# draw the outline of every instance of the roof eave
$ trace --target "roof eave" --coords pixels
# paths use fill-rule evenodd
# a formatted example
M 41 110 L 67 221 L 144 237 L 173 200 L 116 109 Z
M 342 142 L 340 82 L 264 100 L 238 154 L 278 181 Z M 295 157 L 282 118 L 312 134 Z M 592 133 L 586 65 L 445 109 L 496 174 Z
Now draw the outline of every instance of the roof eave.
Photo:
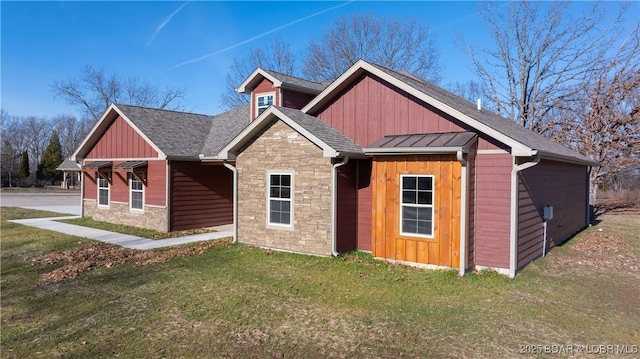
M 554 160 L 562 162 L 571 163 L 580 165 L 593 166 L 600 166 L 600 163 L 586 158 L 581 158 L 553 153 L 547 151 L 539 150 L 536 152 L 541 155 L 541 158 L 545 159 Z
M 258 76 L 268 80 L 273 83 L 274 87 L 281 87 L 283 83 L 271 75 L 266 71 L 259 67 L 252 72 L 238 88 L 236 88 L 236 92 L 241 93 L 250 94 L 254 87 L 259 83 Z
M 458 146 L 456 147 L 404 147 L 382 148 L 364 148 L 363 150 L 365 154 L 370 155 L 408 155 L 423 154 L 427 155 L 434 154 L 454 154 L 460 151 L 467 153 L 469 151 L 463 146 Z

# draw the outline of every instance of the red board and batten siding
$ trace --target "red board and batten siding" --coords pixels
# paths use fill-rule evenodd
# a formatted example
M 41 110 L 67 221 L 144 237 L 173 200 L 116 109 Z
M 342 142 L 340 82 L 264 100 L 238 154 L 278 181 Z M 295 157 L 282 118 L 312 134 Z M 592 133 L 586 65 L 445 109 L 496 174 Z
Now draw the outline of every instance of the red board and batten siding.
M 543 207 L 547 205 L 553 206 L 553 218 L 548 222 L 547 231 L 547 251 L 552 247 L 561 243 L 580 230 L 587 226 L 586 212 L 588 204 L 588 177 L 585 166 L 575 165 L 542 160 L 539 164 L 519 173 L 518 202 L 518 268 L 524 267 L 533 260 L 542 255 L 543 227 Z
M 141 136 L 122 118 L 118 117 L 105 132 L 86 157 L 87 160 L 94 159 L 125 159 L 148 158 L 157 158 L 158 154 L 146 140 Z
M 470 131 L 470 127 L 433 107 L 425 104 L 420 100 L 400 89 L 385 82 L 376 76 L 365 74 L 346 89 L 334 100 L 322 108 L 316 113 L 311 113 L 346 135 L 360 145 L 366 147 L 386 135 L 414 133 L 432 133 Z M 361 164 L 359 173 L 358 196 L 359 217 L 358 230 L 358 249 L 371 250 L 372 193 L 370 184 L 371 178 L 370 164 L 366 166 Z M 486 136 L 481 135 L 478 144 L 478 149 L 499 149 L 494 141 L 488 141 Z
M 171 181 L 170 222 L 170 230 L 178 230 L 201 227 L 206 227 L 233 223 L 233 210 L 232 193 L 233 177 L 231 171 L 221 165 L 202 165 L 198 162 L 170 161 Z
M 313 95 L 302 93 L 286 90 L 282 90 L 282 106 L 288 108 L 301 109 L 311 101 L 315 96 Z
M 358 165 L 357 160 L 351 160 L 345 165 L 338 167 L 337 172 L 337 209 L 336 218 L 337 222 L 336 231 L 336 245 L 339 253 L 343 253 L 357 249 L 357 204 L 356 173 Z
M 475 207 L 473 211 L 475 213 L 474 234 L 475 251 L 474 255 L 475 265 L 488 267 L 508 269 L 510 261 L 510 223 L 511 173 L 513 166 L 513 161 L 511 155 L 505 152 L 504 154 L 477 154 L 475 164 Z
M 158 206 L 162 207 L 166 206 L 165 195 L 166 197 L 166 164 L 164 160 L 149 160 L 147 170 L 147 185 L 144 189 L 144 204 Z M 114 173 L 112 175 L 112 182 L 109 187 L 110 193 L 110 201 L 114 201 L 128 203 L 130 195 L 129 183 L 124 181 Z M 97 199 L 97 188 L 96 183 L 87 179 L 84 183 L 84 199 Z M 126 161 L 113 161 L 113 167 Z M 126 173 L 123 173 L 124 180 L 127 180 Z M 86 163 L 90 163 L 94 161 L 87 160 Z M 90 173 L 92 177 L 95 173 Z
M 147 177 L 147 185 L 145 189 L 144 199 L 146 205 L 166 206 L 166 160 L 151 160 L 151 158 L 157 158 L 158 154 L 146 140 L 141 136 L 121 117 L 117 117 L 100 138 L 91 150 L 84 161 L 84 165 L 101 160 L 109 160 L 113 162 L 113 166 L 128 160 L 144 159 L 148 160 Z M 110 200 L 129 203 L 129 185 L 113 174 L 110 189 Z M 97 199 L 97 186 L 90 180 L 84 180 L 84 199 Z

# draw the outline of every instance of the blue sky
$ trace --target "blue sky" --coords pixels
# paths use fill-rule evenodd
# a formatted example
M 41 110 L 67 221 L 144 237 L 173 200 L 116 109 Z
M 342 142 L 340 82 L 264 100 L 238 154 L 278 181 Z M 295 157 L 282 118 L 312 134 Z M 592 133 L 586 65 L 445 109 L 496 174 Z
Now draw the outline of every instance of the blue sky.
M 78 2 L 72 1 L 52 2 L 0 2 L 1 19 L 1 107 L 11 115 L 24 116 L 54 116 L 60 114 L 78 115 L 78 111 L 53 95 L 50 86 L 54 81 L 77 77 L 85 64 L 105 68 L 122 77 L 134 76 L 163 87 L 185 87 L 184 110 L 214 115 L 220 112 L 219 99 L 224 89 L 225 75 L 235 56 L 241 58 L 253 49 L 271 42 L 276 35 L 288 42 L 297 53 L 302 53 L 310 38 L 319 38 L 336 17 L 359 13 L 370 13 L 377 16 L 411 17 L 429 26 L 437 41 L 443 67 L 442 84 L 473 79 L 470 61 L 454 44 L 454 32 L 460 32 L 466 39 L 480 43 L 489 41 L 479 20 L 476 2 L 418 2 L 363 1 L 341 2 L 330 1 L 282 2 L 229 2 L 207 1 L 177 2 Z M 586 4 L 577 3 L 576 12 Z M 636 3 L 631 9 L 640 9 Z

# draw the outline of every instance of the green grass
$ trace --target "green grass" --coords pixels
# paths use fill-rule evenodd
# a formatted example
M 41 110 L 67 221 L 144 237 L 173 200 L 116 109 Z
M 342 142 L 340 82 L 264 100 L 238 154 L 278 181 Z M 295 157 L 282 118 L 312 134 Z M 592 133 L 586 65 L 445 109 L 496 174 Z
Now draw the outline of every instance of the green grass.
M 571 247 L 579 237 L 528 267 L 513 280 L 491 272 L 476 273 L 460 278 L 455 271 L 429 271 L 387 264 L 364 253 L 356 253 L 337 258 L 324 258 L 263 250 L 241 245 L 218 245 L 199 256 L 175 258 L 165 263 L 140 267 L 132 263 L 94 270 L 58 283 L 43 283 L 39 277 L 56 265 L 32 265 L 32 260 L 44 253 L 90 245 L 90 241 L 6 222 L 15 215 L 12 209 L 2 211 L 1 273 L 2 337 L 1 357 L 119 357 L 310 358 L 322 357 L 391 358 L 404 357 L 417 358 L 464 357 L 507 358 L 520 357 L 520 346 L 529 344 L 621 344 L 638 345 L 640 341 L 637 319 L 640 315 L 640 278 L 637 273 L 566 265 L 573 254 Z M 637 244 L 640 224 L 605 220 L 600 224 Z
M 94 220 L 89 217 L 81 217 L 81 218 L 62 220 L 60 222 L 82 226 L 99 229 L 145 238 L 151 238 L 155 239 L 166 238 L 170 236 L 170 234 L 158 231 L 130 226 L 99 221 Z

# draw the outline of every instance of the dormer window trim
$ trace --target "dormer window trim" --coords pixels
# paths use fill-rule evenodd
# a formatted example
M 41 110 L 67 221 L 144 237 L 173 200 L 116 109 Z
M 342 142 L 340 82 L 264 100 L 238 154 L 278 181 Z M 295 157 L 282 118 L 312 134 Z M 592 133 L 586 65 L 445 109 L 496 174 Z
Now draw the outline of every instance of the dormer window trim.
M 262 112 L 272 105 L 277 105 L 276 100 L 277 96 L 275 91 L 271 91 L 269 92 L 257 93 L 255 96 L 255 113 L 254 118 L 259 116 Z M 269 98 L 267 97 L 272 97 L 270 102 L 260 102 L 261 97 L 262 98 Z

